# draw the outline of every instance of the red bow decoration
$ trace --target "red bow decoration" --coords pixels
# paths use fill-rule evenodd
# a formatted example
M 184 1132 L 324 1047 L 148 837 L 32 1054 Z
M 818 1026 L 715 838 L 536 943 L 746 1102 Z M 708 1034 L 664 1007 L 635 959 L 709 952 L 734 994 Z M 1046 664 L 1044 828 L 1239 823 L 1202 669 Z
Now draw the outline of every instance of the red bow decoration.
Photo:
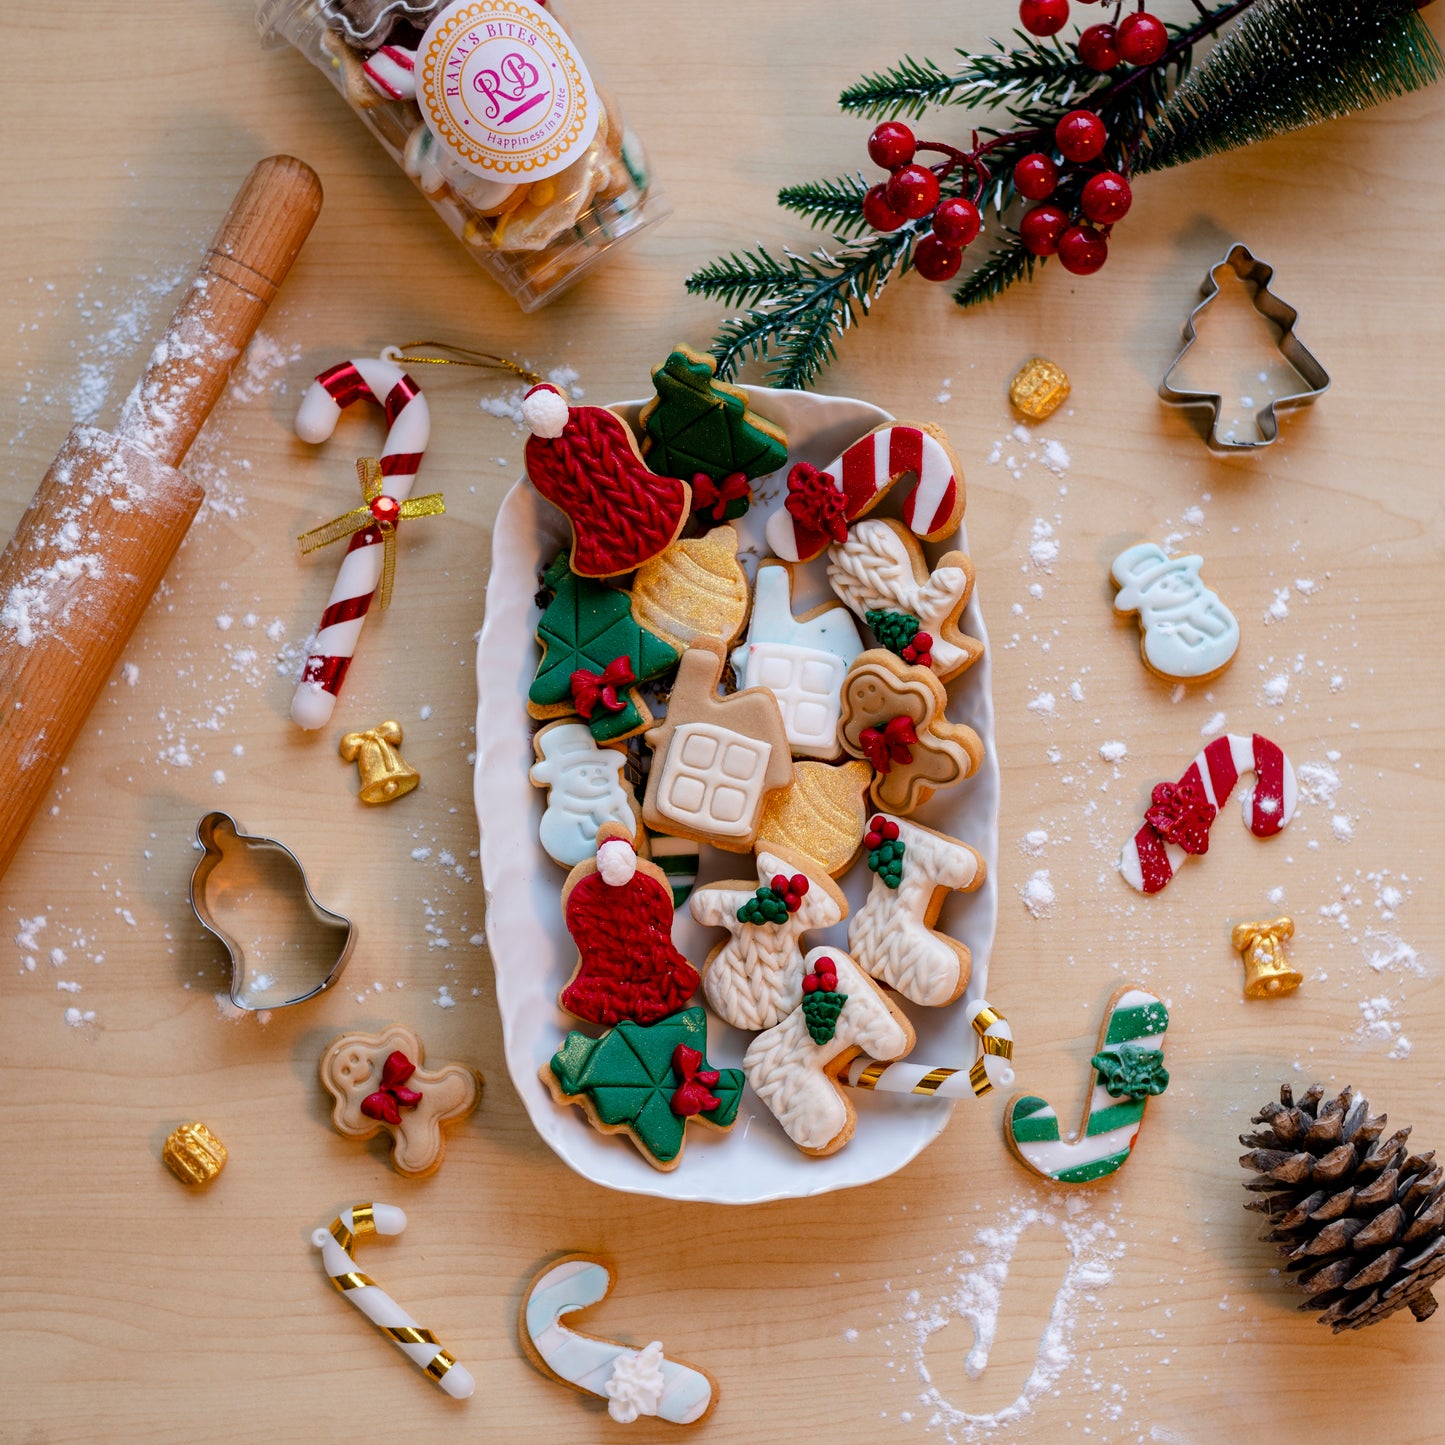
M 911 748 L 918 740 L 913 720 L 904 714 L 889 720 L 883 728 L 864 728 L 859 736 L 859 743 L 868 761 L 878 773 L 888 774 L 893 763 L 911 764 L 913 760 Z
M 577 712 L 584 718 L 590 720 L 599 704 L 609 712 L 621 712 L 628 704 L 618 696 L 618 689 L 632 685 L 636 682 L 630 659 L 625 656 L 618 656 L 609 663 L 601 674 L 578 668 L 570 675 L 570 686 Z
M 393 1051 L 384 1062 L 382 1074 L 382 1087 L 365 1098 L 360 1105 L 362 1114 L 390 1125 L 400 1125 L 400 1108 L 415 1108 L 423 1097 L 422 1093 L 403 1086 L 415 1071 L 416 1066 L 401 1051 Z
M 1216 807 L 1208 801 L 1198 774 L 1192 770 L 1177 784 L 1165 782 L 1157 784 L 1152 791 L 1152 806 L 1146 811 L 1145 820 L 1164 840 L 1175 844 L 1191 855 L 1201 855 L 1207 852 L 1209 844 L 1209 830 L 1218 813 Z
M 692 508 L 695 513 L 710 512 L 713 521 L 720 522 L 725 521 L 729 505 L 737 501 L 751 502 L 750 484 L 745 473 L 736 471 L 716 483 L 707 473 L 698 472 L 692 480 Z
M 716 1070 L 704 1070 L 700 1067 L 703 1061 L 702 1053 L 684 1044 L 678 1044 L 673 1053 L 672 1068 L 681 1081 L 671 1097 L 671 1108 L 674 1113 L 685 1118 L 719 1107 L 721 1101 L 709 1091 L 719 1083 L 720 1073 Z
M 847 540 L 846 496 L 828 473 L 823 473 L 807 463 L 799 463 L 792 468 L 788 478 L 788 494 L 785 504 L 787 512 L 802 526 L 841 544 Z

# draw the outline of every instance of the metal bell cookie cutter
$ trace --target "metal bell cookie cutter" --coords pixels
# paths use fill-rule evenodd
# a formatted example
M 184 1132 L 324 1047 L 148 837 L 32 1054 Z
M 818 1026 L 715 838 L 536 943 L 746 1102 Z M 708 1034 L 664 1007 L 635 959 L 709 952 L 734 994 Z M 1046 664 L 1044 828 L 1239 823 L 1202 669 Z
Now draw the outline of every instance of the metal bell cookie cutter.
M 1254 256 L 1245 245 L 1236 242 L 1223 259 L 1210 268 L 1201 286 L 1201 300 L 1187 318 L 1183 332 L 1183 345 L 1166 372 L 1158 391 L 1162 400 L 1172 406 L 1210 411 L 1211 419 L 1207 442 L 1211 449 L 1224 452 L 1247 451 L 1270 445 L 1278 436 L 1278 411 L 1310 404 L 1330 387 L 1329 374 L 1295 334 L 1296 310 L 1269 290 L 1274 268 Z M 1223 396 L 1219 393 L 1176 390 L 1169 381 L 1196 339 L 1195 320 L 1220 292 L 1214 273 L 1226 265 L 1243 281 L 1253 286 L 1253 307 L 1279 329 L 1278 351 L 1306 383 L 1305 389 L 1272 400 L 1254 415 L 1260 435 L 1258 440 L 1237 441 L 1220 436 L 1219 425 Z
M 354 945 L 357 931 L 351 920 L 323 906 L 312 893 L 303 866 L 289 848 L 273 838 L 246 834 L 229 814 L 216 810 L 202 817 L 197 826 L 197 840 L 205 852 L 192 873 L 189 888 L 191 905 L 200 924 L 226 947 L 231 963 L 230 999 L 235 1006 L 246 1011 L 267 1010 L 302 1003 L 329 988 L 341 974 Z M 238 884 L 231 875 L 243 867 L 239 860 L 249 853 L 294 875 L 295 896 L 304 903 L 316 927 L 315 940 L 320 952 L 317 960 L 284 961 L 285 972 L 294 977 L 299 969 L 307 980 L 319 976 L 320 981 L 293 996 L 276 999 L 268 996 L 276 981 L 264 971 L 269 960 L 251 957 L 246 945 L 216 919 L 222 908 L 230 919 L 250 907 L 263 917 L 272 910 L 279 888 L 270 882 Z M 283 961 L 270 960 L 273 969 Z

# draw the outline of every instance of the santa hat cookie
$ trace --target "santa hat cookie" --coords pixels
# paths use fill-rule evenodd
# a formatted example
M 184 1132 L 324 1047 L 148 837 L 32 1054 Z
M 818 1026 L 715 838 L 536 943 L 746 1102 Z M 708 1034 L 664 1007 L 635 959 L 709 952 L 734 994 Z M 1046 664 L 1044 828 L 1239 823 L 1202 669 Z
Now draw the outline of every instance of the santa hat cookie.
M 690 489 L 686 482 L 653 474 L 643 463 L 633 434 L 622 420 L 606 408 L 570 405 L 560 389 L 544 383 L 528 392 L 522 403 L 522 419 L 531 434 L 524 449 L 528 476 L 539 493 L 565 513 L 572 528 L 571 569 L 579 576 L 599 578 L 629 573 L 667 548 L 679 535 L 689 515 Z

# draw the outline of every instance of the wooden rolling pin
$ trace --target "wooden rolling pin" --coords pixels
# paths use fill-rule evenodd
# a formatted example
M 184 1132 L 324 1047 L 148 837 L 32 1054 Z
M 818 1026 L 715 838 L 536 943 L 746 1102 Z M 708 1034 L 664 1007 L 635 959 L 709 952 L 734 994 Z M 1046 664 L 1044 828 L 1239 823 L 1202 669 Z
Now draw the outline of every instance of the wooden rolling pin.
M 259 163 L 244 182 L 112 434 L 85 425 L 71 431 L 0 559 L 0 875 L 6 870 L 37 810 L 203 500 L 204 490 L 176 470 L 216 402 L 314 223 L 321 204 L 321 186 L 313 170 L 293 157 L 274 156 Z

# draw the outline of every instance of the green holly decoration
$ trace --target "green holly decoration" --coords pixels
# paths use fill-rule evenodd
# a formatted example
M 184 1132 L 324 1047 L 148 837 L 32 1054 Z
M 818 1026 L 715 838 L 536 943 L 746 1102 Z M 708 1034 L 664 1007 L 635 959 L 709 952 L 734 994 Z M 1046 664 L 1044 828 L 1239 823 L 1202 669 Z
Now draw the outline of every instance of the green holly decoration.
M 1130 1041 L 1107 1046 L 1092 1058 L 1091 1063 L 1107 1093 L 1113 1098 L 1155 1096 L 1164 1093 L 1169 1083 L 1169 1075 L 1164 1066 L 1162 1051 L 1143 1047 Z
M 883 647 L 896 655 L 902 655 L 904 649 L 911 643 L 921 626 L 919 619 L 909 614 L 883 609 L 869 609 L 865 614 L 865 621 Z
M 825 956 L 819 959 L 812 972 L 803 978 L 803 995 L 801 1005 L 805 1023 L 811 1038 L 816 1045 L 822 1046 L 834 1038 L 839 1017 L 849 995 L 837 990 L 838 979 L 834 960 Z
M 756 889 L 754 897 L 744 902 L 737 911 L 737 917 L 742 923 L 755 925 L 784 923 L 790 912 L 782 895 L 772 887 L 764 885 Z
M 667 642 L 640 626 L 633 617 L 630 594 L 603 581 L 575 576 L 569 568 L 567 552 L 562 552 L 544 573 L 544 582 L 553 595 L 538 624 L 537 636 L 543 647 L 543 657 L 527 697 L 536 706 L 575 708 L 571 676 L 579 669 L 600 675 L 618 657 L 627 657 L 638 684 L 657 677 L 676 664 L 680 655 Z M 649 715 L 642 710 L 634 687 L 616 693 L 625 704 L 619 712 L 598 705 L 588 721 L 593 736 L 599 743 L 626 736 L 646 725 Z
M 714 382 L 716 364 L 712 358 L 678 347 L 652 375 L 658 396 L 644 408 L 640 418 L 645 435 L 644 456 L 653 472 L 690 481 L 701 471 L 718 483 L 733 473 L 742 473 L 750 480 L 772 473 L 787 463 L 787 442 L 780 432 L 748 409 L 746 394 L 737 388 Z
M 873 872 L 878 875 L 888 888 L 897 889 L 901 883 L 903 859 L 905 854 L 905 846 L 901 838 L 882 841 L 878 847 L 871 849 L 867 856 L 867 867 Z
M 570 1032 L 549 1066 L 568 1102 L 588 1102 L 601 1125 L 626 1127 L 643 1150 L 662 1164 L 671 1163 L 682 1150 L 687 1116 L 674 1111 L 674 1097 L 685 1082 L 673 1062 L 679 1044 L 704 1055 L 701 1066 L 706 1067 L 707 1024 L 704 1009 L 694 1006 L 645 1027 L 627 1020 L 595 1039 L 576 1031 Z M 745 1079 L 741 1069 L 722 1069 L 708 1091 L 718 1100 L 717 1107 L 699 1111 L 695 1116 L 725 1130 L 735 1121 Z

